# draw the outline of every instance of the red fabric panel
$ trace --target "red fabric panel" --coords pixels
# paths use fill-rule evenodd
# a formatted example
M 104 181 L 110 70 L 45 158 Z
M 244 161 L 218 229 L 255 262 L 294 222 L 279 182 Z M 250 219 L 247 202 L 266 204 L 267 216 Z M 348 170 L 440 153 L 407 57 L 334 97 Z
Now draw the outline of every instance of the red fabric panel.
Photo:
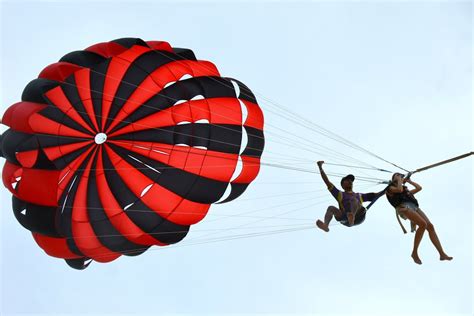
M 185 199 L 183 199 L 173 212 L 168 216 L 168 220 L 175 223 L 179 223 L 182 225 L 192 225 L 197 223 L 203 219 L 206 215 L 211 205 L 207 204 L 196 203 Z
M 82 258 L 82 256 L 79 256 L 70 251 L 67 245 L 66 238 L 59 238 L 51 237 L 43 235 L 36 233 L 32 233 L 33 237 L 36 242 L 48 255 L 59 258 L 69 259 L 73 259 Z
M 225 124 L 242 125 L 242 111 L 241 106 L 238 99 L 234 98 L 210 98 L 203 101 L 207 101 L 210 113 L 211 113 L 211 123 L 216 124 Z
M 14 130 L 26 133 L 34 133 L 33 129 L 29 126 L 29 120 L 30 116 L 44 109 L 47 105 L 37 103 L 27 102 L 19 102 L 10 106 L 6 111 L 3 116 L 2 120 L 2 124 L 8 126 Z
M 28 151 L 20 152 L 16 153 L 16 157 L 17 159 L 23 167 L 30 168 L 34 165 L 38 157 L 39 151 L 40 150 L 32 150 Z
M 181 217 L 175 217 L 171 216 L 173 212 L 183 200 L 184 198 L 156 184 L 154 184 L 143 197 L 141 197 L 142 202 L 161 216 L 177 224 L 185 225 L 187 223 L 179 222 L 179 220 L 185 220 Z M 130 190 L 138 197 L 140 197 L 141 193 L 149 184 L 153 183 L 153 181 L 141 173 L 132 166 L 123 160 L 110 149 L 106 146 L 106 150 L 115 167 L 117 172 Z M 203 204 L 189 201 L 185 205 L 191 209 L 199 210 L 203 208 Z
M 133 123 L 127 125 L 111 134 L 110 137 L 113 137 L 137 131 L 168 126 L 175 126 L 178 122 L 185 121 L 189 121 L 194 122 L 198 120 L 205 119 L 209 120 L 211 124 L 223 124 L 242 125 L 242 115 L 240 103 L 236 98 L 210 98 L 208 99 L 196 100 L 185 102 L 147 116 Z
M 75 172 L 80 166 L 91 151 L 95 149 L 95 147 L 91 147 L 78 157 L 62 170 L 60 170 L 57 193 L 57 200 L 59 200 L 64 191 L 68 186 L 71 180 L 75 174 Z
M 213 63 L 192 61 L 175 61 L 164 65 L 153 71 L 137 88 L 124 105 L 114 120 L 109 129 L 110 130 L 120 122 L 124 120 L 138 108 L 144 104 L 154 95 L 160 92 L 168 83 L 177 81 L 186 74 L 191 75 L 195 77 L 200 76 L 220 76 Z M 208 118 L 206 116 L 202 118 Z
M 247 109 L 248 113 L 247 119 L 246 120 L 244 124 L 246 126 L 252 127 L 261 130 L 263 130 L 264 123 L 264 119 L 262 111 L 260 107 L 256 104 L 248 101 L 242 100 L 241 100 L 245 105 Z
M 94 141 L 90 140 L 88 141 L 84 141 L 70 144 L 52 147 L 43 148 L 43 150 L 47 156 L 51 161 L 53 161 L 63 156 L 78 150 L 89 144 L 94 143 L 92 142 Z
M 46 92 L 45 95 L 51 102 L 74 121 L 79 124 L 84 128 L 92 133 L 95 133 L 91 128 L 83 119 L 72 106 L 64 93 L 63 89 L 59 86 Z
M 170 108 L 173 119 L 175 123 L 187 121 L 188 122 L 193 122 L 202 119 L 210 120 L 210 115 L 208 106 L 193 106 L 192 100 L 191 102 L 187 102 L 177 105 Z
M 95 131 L 99 130 L 93 104 L 91 100 L 90 73 L 90 69 L 83 69 L 75 73 L 75 80 L 79 96 L 89 117 L 94 125 Z
M 177 60 L 166 64 L 160 67 L 153 71 L 150 75 L 157 85 L 162 88 L 171 82 L 178 81 L 182 77 L 187 74 L 193 77 L 208 76 L 220 76 L 220 75 L 217 69 L 212 63 L 208 62 L 199 61 L 181 60 Z
M 91 165 L 93 160 L 90 159 L 85 168 L 84 174 L 80 179 L 74 199 L 73 204 L 71 224 L 72 232 L 74 239 L 76 245 L 83 254 L 99 262 L 109 262 L 114 260 L 120 256 L 121 254 L 112 251 L 102 245 L 96 236 L 94 230 L 90 224 L 87 212 L 87 186 Z
M 236 183 L 247 184 L 251 182 L 255 179 L 258 174 L 260 167 L 260 158 L 251 157 L 245 156 L 241 156 L 242 161 L 243 165 L 242 170 L 240 174 L 237 178 L 232 181 L 232 183 Z
M 107 70 L 102 97 L 102 126 L 105 126 L 105 123 L 110 111 L 111 104 L 123 77 L 130 66 L 138 57 L 147 52 L 151 49 L 141 46 L 136 45 L 113 58 L 112 58 L 107 69 Z
M 103 171 L 104 168 L 101 154 L 98 159 L 97 165 L 96 176 L 99 195 L 100 200 L 106 214 L 115 229 L 127 239 L 137 244 L 144 245 L 157 245 L 164 246 L 165 244 L 160 242 L 153 238 L 136 225 L 133 222 L 124 211 L 118 203 L 114 195 L 111 191 Z
M 66 136 L 86 138 L 91 138 L 91 134 L 86 134 L 76 130 L 63 125 L 55 121 L 53 121 L 43 116 L 39 113 L 34 113 L 29 119 L 29 124 L 34 132 L 34 133 L 43 134 Z
M 147 45 L 154 50 L 159 50 L 164 51 L 173 52 L 171 45 L 167 42 L 163 41 L 146 41 Z
M 151 50 L 150 48 L 138 45 L 133 46 L 122 53 L 116 56 L 115 58 L 119 58 L 127 62 L 127 63 L 131 63 L 135 61 L 135 59 L 142 55 L 143 54 L 150 51 Z
M 217 68 L 212 62 L 199 60 L 201 61 L 186 61 L 186 65 L 187 64 L 190 69 L 191 67 L 193 77 L 208 76 L 215 76 L 219 78 L 220 74 Z
M 57 201 L 56 196 L 60 171 L 54 170 L 47 170 L 23 168 L 23 173 L 18 188 L 17 197 L 28 202 L 45 206 L 57 206 Z
M 109 58 L 115 56 L 123 52 L 128 49 L 127 48 L 119 44 L 112 42 L 103 42 L 91 46 L 85 49 L 87 51 L 93 52 L 98 54 L 104 57 Z
M 233 154 L 216 152 L 207 150 L 206 155 L 201 167 L 200 176 L 224 182 L 229 182 L 235 170 L 237 163 L 238 155 Z M 193 148 L 193 151 L 198 149 Z
M 114 119 L 106 133 L 107 133 L 130 114 L 138 108 L 144 105 L 150 98 L 156 94 L 161 90 L 151 78 L 147 77 L 135 90 L 124 104 L 117 115 Z
M 22 177 L 23 169 L 22 167 L 15 164 L 11 163 L 7 160 L 4 165 L 2 173 L 2 180 L 4 185 L 13 195 L 17 196 L 17 191 L 13 188 L 12 184 L 18 181 L 14 180 L 18 177 Z
M 50 65 L 43 69 L 37 78 L 41 78 L 62 82 L 68 77 L 76 71 L 82 69 L 82 67 L 68 62 L 58 62 Z
M 175 168 L 185 169 L 188 172 L 219 181 L 228 182 L 231 178 L 237 163 L 238 155 L 190 147 L 176 146 L 165 144 L 147 142 L 115 141 L 111 141 L 112 143 L 147 157 Z

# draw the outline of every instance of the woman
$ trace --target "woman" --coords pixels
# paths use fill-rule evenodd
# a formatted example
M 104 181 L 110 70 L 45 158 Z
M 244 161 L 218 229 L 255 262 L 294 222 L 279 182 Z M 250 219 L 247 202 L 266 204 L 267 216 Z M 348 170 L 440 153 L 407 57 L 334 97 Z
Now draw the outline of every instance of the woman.
M 418 202 L 414 196 L 418 192 L 422 189 L 420 185 L 408 179 L 403 179 L 401 174 L 395 173 L 392 177 L 392 181 L 386 193 L 388 199 L 391 205 L 395 207 L 397 215 L 398 215 L 404 219 L 409 219 L 412 223 L 418 227 L 415 234 L 413 251 L 411 255 L 416 264 L 422 264 L 422 263 L 418 255 L 418 248 L 424 233 L 427 229 L 431 241 L 439 253 L 440 255 L 440 260 L 451 260 L 454 258 L 449 256 L 444 252 L 433 225 L 425 214 L 419 207 Z M 411 191 L 403 184 L 407 182 L 415 187 Z

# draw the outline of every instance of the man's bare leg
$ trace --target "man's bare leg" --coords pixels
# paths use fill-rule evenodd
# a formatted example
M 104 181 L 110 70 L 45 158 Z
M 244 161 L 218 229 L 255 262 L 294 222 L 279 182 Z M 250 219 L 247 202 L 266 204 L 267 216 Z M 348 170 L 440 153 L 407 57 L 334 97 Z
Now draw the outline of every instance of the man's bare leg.
M 327 209 L 324 219 L 324 222 L 318 219 L 316 223 L 317 227 L 325 231 L 325 232 L 329 232 L 329 224 L 331 221 L 333 217 L 339 218 L 342 217 L 342 212 L 338 208 L 333 206 L 329 206 Z

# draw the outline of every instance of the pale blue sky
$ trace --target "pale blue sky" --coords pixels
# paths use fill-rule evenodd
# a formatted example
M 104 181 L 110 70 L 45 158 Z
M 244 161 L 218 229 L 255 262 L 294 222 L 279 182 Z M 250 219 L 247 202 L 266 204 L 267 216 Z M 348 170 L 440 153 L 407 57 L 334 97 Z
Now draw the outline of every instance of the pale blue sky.
M 94 43 L 130 36 L 151 40 L 166 40 L 174 46 L 191 48 L 199 59 L 214 61 L 223 76 L 238 78 L 254 91 L 265 113 L 267 145 L 263 161 L 282 161 L 284 155 L 298 156 L 306 161 L 333 160 L 309 151 L 282 146 L 278 136 L 288 131 L 306 139 L 384 168 L 394 169 L 367 154 L 347 149 L 339 144 L 275 115 L 273 106 L 263 99 L 268 98 L 389 160 L 413 169 L 472 150 L 473 122 L 472 97 L 472 6 L 471 2 L 275 2 L 91 2 L 78 3 L 1 1 L 1 112 L 20 99 L 23 87 L 47 65 L 56 61 L 67 52 L 82 49 Z M 437 254 L 426 235 L 419 250 L 424 265 L 416 266 L 409 257 L 414 235 L 403 235 L 396 221 L 393 210 L 383 197 L 374 207 L 363 225 L 349 229 L 336 224 L 328 234 L 312 229 L 260 237 L 153 250 L 134 258 L 121 258 L 110 264 L 93 264 L 85 271 L 73 271 L 61 260 L 48 257 L 34 242 L 29 233 L 17 223 L 10 209 L 10 195 L 6 189 L 1 190 L 1 313 L 7 315 L 19 313 L 46 314 L 118 313 L 206 315 L 272 313 L 292 314 L 459 315 L 472 315 L 472 193 L 473 159 L 468 159 L 418 174 L 413 178 L 425 188 L 418 196 L 422 208 L 432 220 L 447 252 L 456 258 L 451 262 L 439 262 Z M 317 175 L 264 166 L 259 176 L 239 201 L 212 207 L 208 217 L 193 228 L 187 239 L 192 240 L 212 229 L 220 229 L 213 237 L 281 229 L 292 225 L 309 226 L 322 215 L 331 198 Z M 328 171 L 347 173 L 347 169 L 327 166 Z M 222 216 L 248 212 L 249 217 Z M 359 181 L 354 186 L 362 191 L 367 185 Z M 288 217 L 284 221 L 270 217 Z M 388 175 L 371 173 L 379 178 Z

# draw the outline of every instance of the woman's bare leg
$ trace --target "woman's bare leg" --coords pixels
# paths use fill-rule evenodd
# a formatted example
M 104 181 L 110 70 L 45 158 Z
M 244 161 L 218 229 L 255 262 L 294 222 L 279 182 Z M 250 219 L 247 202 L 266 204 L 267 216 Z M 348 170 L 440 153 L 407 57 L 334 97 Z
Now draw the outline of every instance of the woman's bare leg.
M 444 251 L 441 244 L 436 232 L 434 226 L 430 221 L 424 212 L 420 209 L 418 209 L 418 212 L 423 218 L 427 223 L 427 228 L 426 228 L 429 234 L 430 239 L 433 244 L 439 253 L 440 255 L 440 260 L 451 260 L 454 258 L 449 256 L 444 252 Z
M 320 221 L 322 220 L 317 220 L 316 225 L 321 229 L 327 232 L 329 232 L 329 224 L 332 220 L 333 216 L 337 218 L 341 218 L 343 215 L 342 211 L 338 209 L 339 208 L 333 206 L 329 206 L 327 209 L 324 219 L 324 222 Z
M 418 254 L 418 248 L 421 241 L 424 233 L 427 227 L 427 224 L 423 217 L 411 209 L 403 208 L 399 210 L 400 215 L 401 214 L 407 218 L 418 226 L 418 228 L 416 231 L 414 239 L 414 245 L 412 253 L 412 257 L 416 264 L 422 264 L 422 262 Z

